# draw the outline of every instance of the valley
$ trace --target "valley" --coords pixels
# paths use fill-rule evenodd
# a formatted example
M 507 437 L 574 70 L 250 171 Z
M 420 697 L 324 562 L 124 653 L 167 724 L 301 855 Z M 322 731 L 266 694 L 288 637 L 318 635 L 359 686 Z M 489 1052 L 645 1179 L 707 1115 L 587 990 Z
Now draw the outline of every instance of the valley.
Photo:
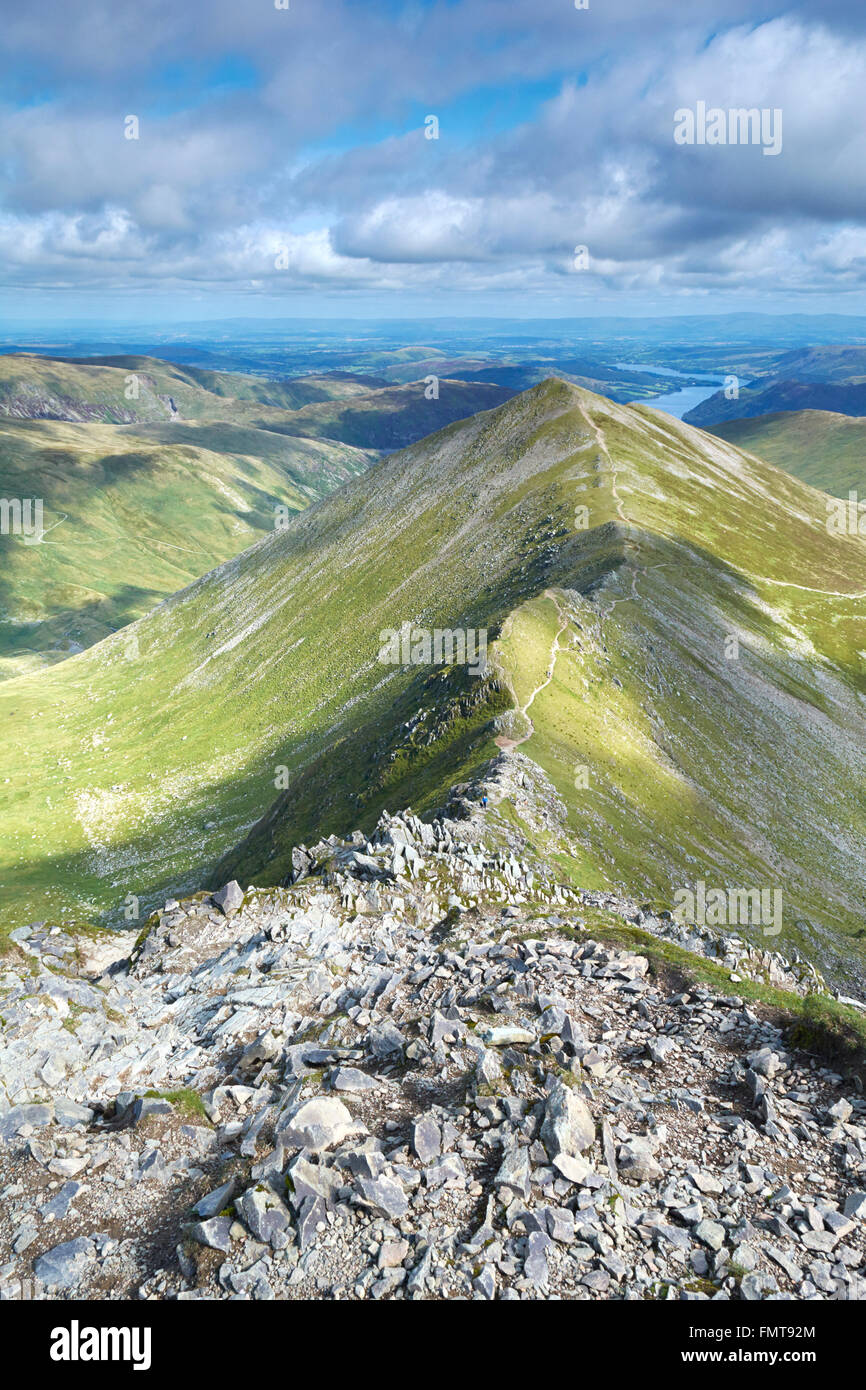
M 78 359 L 51 359 L 32 356 L 0 356 L 0 497 L 39 499 L 46 533 L 33 544 L 0 529 L 0 681 L 60 661 L 141 617 L 168 596 L 284 523 L 286 518 L 365 470 L 384 450 L 404 446 L 443 425 L 510 398 L 510 388 L 437 379 L 434 395 L 423 380 L 391 387 L 378 378 L 338 373 L 282 381 L 188 367 L 134 355 Z

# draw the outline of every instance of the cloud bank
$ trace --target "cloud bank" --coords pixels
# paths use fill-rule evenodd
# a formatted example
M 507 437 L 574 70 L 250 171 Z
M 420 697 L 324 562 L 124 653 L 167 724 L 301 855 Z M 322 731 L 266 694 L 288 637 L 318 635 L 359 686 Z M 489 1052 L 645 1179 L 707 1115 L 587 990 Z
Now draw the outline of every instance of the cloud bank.
M 866 276 L 866 144 L 861 102 L 866 83 L 866 15 L 859 4 L 793 5 L 773 18 L 749 0 L 681 9 L 651 0 L 592 0 L 588 11 L 559 0 L 460 0 L 436 4 L 292 0 L 288 9 L 236 0 L 139 0 L 131 8 L 95 0 L 69 5 L 46 1 L 5 21 L 5 103 L 0 109 L 0 261 L 6 290 L 248 295 L 275 298 L 318 292 L 353 297 L 444 296 L 451 305 L 502 295 L 575 302 L 627 294 L 673 296 L 702 310 L 731 296 L 858 294 Z M 773 108 L 783 113 L 784 141 L 776 158 L 751 145 L 681 145 L 674 140 L 674 112 L 700 102 L 723 108 Z

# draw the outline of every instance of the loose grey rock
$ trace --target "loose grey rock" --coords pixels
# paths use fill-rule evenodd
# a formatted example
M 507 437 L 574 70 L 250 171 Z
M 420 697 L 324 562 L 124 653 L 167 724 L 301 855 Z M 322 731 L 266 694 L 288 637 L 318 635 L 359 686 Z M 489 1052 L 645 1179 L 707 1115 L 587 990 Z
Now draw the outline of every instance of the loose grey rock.
M 272 1191 L 261 1187 L 248 1189 L 235 1201 L 235 1208 L 240 1218 L 256 1238 L 266 1244 L 272 1244 L 277 1248 L 284 1248 L 286 1235 L 291 1227 L 290 1215 L 284 1205 Z
M 442 1134 L 439 1124 L 430 1116 L 421 1116 L 413 1120 L 411 1126 L 411 1139 L 413 1151 L 423 1164 L 428 1164 L 441 1153 Z
M 539 1230 L 530 1234 L 527 1241 L 527 1251 L 524 1263 L 524 1275 L 530 1282 L 538 1287 L 545 1287 L 548 1282 L 548 1266 L 547 1255 L 552 1243 L 547 1235 Z
M 479 806 L 504 799 L 558 842 L 557 796 L 536 765 L 515 747 L 457 795 L 464 819 L 383 815 L 374 835 L 333 836 L 294 856 L 292 887 L 256 890 L 224 912 L 207 896 L 167 902 L 132 955 L 90 979 L 71 929 L 32 923 L 2 964 L 3 1022 L 0 1032 L 0 1124 L 7 1170 L 0 1216 L 0 1299 L 18 1298 L 46 1241 L 82 1231 L 37 1260 L 74 1281 L 66 1288 L 36 1280 L 37 1298 L 87 1294 L 138 1299 L 642 1299 L 739 1299 L 866 1300 L 866 1104 L 854 1081 L 787 1047 L 780 1026 L 741 997 L 695 981 L 673 995 L 639 955 L 597 938 L 583 915 L 600 911 L 722 965 L 730 980 L 765 980 L 800 994 L 826 988 L 814 967 L 704 926 L 681 924 L 608 890 L 580 891 L 560 882 L 505 820 L 492 844 Z M 180 1245 L 165 1258 L 165 1215 L 183 1221 Z
M 316 1152 L 334 1147 L 348 1139 L 359 1137 L 367 1132 L 364 1124 L 355 1120 L 343 1102 L 333 1097 L 319 1096 L 307 1101 L 301 1102 L 290 1109 L 282 1121 L 278 1138 L 285 1148 L 304 1148 Z
M 709 1219 L 704 1219 L 697 1224 L 694 1229 L 695 1237 L 715 1251 L 721 1250 L 725 1242 L 726 1233 L 723 1226 Z
M 334 1090 L 352 1093 L 358 1093 L 377 1089 L 379 1084 L 375 1078 L 357 1068 L 340 1066 L 332 1072 L 330 1080 Z
M 229 917 L 235 914 L 243 904 L 245 895 L 238 882 L 233 879 L 212 895 L 212 901 L 222 912 L 225 917 Z
M 83 1237 L 77 1237 L 53 1248 L 35 1260 L 33 1267 L 35 1275 L 48 1287 L 66 1289 L 77 1288 L 87 1273 L 94 1265 L 96 1253 L 93 1241 Z
M 367 1204 L 389 1218 L 400 1218 L 406 1214 L 408 1207 L 406 1195 L 401 1183 L 393 1177 L 383 1176 L 372 1180 L 360 1178 L 357 1183 L 358 1190 Z
M 231 1247 L 231 1228 L 233 1223 L 230 1218 L 216 1216 L 209 1219 L 191 1224 L 187 1229 L 190 1237 L 198 1243 L 227 1254 Z
M 541 1129 L 541 1139 L 551 1160 L 562 1154 L 572 1157 L 578 1157 L 594 1142 L 596 1130 L 595 1122 L 585 1102 L 568 1087 L 561 1082 L 557 1082 L 547 1098 L 544 1120 Z
M 661 1166 L 656 1159 L 649 1144 L 644 1140 L 638 1138 L 630 1141 L 618 1150 L 618 1169 L 625 1178 L 638 1183 L 652 1183 L 660 1181 L 664 1174 Z
M 201 1219 L 206 1220 L 215 1216 L 229 1206 L 237 1186 L 236 1179 L 231 1179 L 204 1196 L 194 1205 L 193 1210 Z

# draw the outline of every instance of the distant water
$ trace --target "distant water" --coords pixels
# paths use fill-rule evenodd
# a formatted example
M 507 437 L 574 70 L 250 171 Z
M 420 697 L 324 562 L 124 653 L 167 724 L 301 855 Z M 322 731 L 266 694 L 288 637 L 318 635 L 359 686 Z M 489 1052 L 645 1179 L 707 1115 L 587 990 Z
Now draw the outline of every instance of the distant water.
M 721 383 L 721 379 L 712 386 L 693 386 L 666 393 L 652 399 L 646 399 L 631 403 L 644 405 L 667 412 L 673 416 L 680 419 L 702 401 L 715 393 Z
M 626 369 L 637 369 L 650 374 L 667 378 L 698 379 L 709 384 L 703 385 L 682 387 L 651 399 L 638 400 L 629 403 L 647 405 L 666 412 L 680 419 L 702 401 L 715 393 L 719 386 L 723 384 L 725 378 L 698 373 L 686 373 L 667 368 L 653 367 L 640 363 L 616 362 L 615 367 Z

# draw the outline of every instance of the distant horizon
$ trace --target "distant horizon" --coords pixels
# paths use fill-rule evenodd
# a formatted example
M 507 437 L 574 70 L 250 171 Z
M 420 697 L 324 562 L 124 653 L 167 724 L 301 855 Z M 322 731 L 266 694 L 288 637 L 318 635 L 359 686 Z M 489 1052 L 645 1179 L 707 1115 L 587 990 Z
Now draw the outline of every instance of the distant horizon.
M 453 325 L 474 324 L 579 325 L 605 323 L 657 323 L 669 320 L 709 324 L 734 320 L 847 321 L 866 323 L 866 310 L 860 313 L 831 310 L 728 310 L 702 313 L 671 311 L 667 312 L 642 313 L 540 314 L 438 314 L 422 313 L 353 315 L 349 314 L 249 315 L 234 314 L 230 315 L 214 314 L 196 318 L 181 318 L 167 322 L 163 319 L 124 317 L 13 318 L 5 317 L 0 323 L 0 341 L 18 331 L 109 328 L 140 329 L 161 325 L 164 332 L 182 331 L 208 325 L 266 325 L 272 329 L 280 325 L 355 325 L 363 327 L 415 324 Z

